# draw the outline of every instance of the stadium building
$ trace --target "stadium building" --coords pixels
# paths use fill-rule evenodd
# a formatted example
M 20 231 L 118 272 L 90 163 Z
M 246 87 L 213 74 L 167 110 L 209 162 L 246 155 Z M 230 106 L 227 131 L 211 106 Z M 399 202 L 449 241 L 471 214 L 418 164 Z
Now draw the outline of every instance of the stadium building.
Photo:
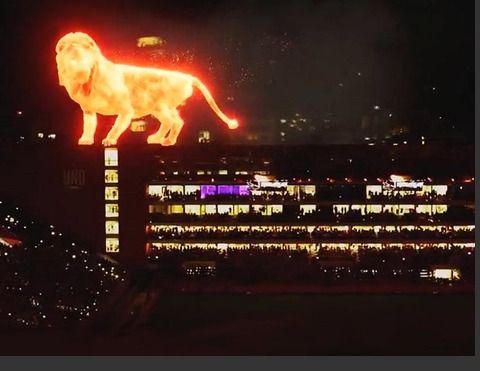
M 404 248 L 421 249 L 433 246 L 441 248 L 475 249 L 474 155 L 472 147 L 413 146 L 240 146 L 212 144 L 166 147 L 132 143 L 116 148 L 104 148 L 100 145 L 74 147 L 58 143 L 38 143 L 33 146 L 17 145 L 14 149 L 3 146 L 2 173 L 6 175 L 0 189 L 1 193 L 32 213 L 34 217 L 49 223 L 123 262 L 139 262 L 156 258 L 165 250 L 194 248 L 223 250 L 232 249 L 263 249 L 302 250 L 316 256 L 323 251 L 324 265 L 349 265 L 347 257 L 355 256 L 360 250 Z

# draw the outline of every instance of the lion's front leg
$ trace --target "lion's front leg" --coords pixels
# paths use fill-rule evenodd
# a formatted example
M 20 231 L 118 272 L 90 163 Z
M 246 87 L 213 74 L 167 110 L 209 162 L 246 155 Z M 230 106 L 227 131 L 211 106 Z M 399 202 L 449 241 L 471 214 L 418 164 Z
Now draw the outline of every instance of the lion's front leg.
M 90 145 L 94 143 L 94 135 L 96 130 L 97 122 L 97 117 L 96 113 L 88 112 L 83 112 L 83 132 L 77 144 L 84 145 Z
M 117 144 L 117 141 L 120 136 L 129 126 L 133 117 L 133 110 L 130 110 L 128 113 L 120 114 L 117 117 L 114 124 L 104 140 L 101 142 L 105 146 L 112 146 Z

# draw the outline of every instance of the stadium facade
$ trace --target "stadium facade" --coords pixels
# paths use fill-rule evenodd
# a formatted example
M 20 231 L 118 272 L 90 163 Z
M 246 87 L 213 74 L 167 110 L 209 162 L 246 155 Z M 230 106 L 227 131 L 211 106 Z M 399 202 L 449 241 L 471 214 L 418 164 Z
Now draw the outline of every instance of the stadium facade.
M 13 200 L 21 207 L 29 210 L 34 217 L 49 223 L 121 261 L 130 262 L 152 259 L 163 249 L 207 248 L 222 249 L 274 248 L 307 250 L 313 254 L 320 250 L 355 251 L 362 248 L 386 249 L 404 246 L 420 249 L 431 246 L 473 249 L 475 244 L 474 147 L 418 146 L 240 146 L 211 144 L 165 147 L 134 143 L 107 150 L 100 145 L 88 146 L 69 146 L 59 143 L 39 143 L 35 145 L 3 146 L 2 170 L 1 194 Z

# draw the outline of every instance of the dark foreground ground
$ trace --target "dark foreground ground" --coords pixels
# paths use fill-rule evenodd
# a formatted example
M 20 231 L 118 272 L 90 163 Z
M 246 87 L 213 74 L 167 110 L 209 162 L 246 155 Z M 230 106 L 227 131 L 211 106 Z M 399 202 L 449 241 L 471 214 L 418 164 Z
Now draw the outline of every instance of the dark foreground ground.
M 75 327 L 68 330 L 10 330 L 1 334 L 0 355 L 274 355 L 317 355 L 321 356 L 334 355 L 474 355 L 475 327 L 474 294 L 310 294 L 296 295 L 274 294 L 215 294 L 197 293 L 191 294 L 171 293 L 161 295 L 144 322 L 124 333 L 108 328 L 97 332 L 91 330 L 91 326 Z

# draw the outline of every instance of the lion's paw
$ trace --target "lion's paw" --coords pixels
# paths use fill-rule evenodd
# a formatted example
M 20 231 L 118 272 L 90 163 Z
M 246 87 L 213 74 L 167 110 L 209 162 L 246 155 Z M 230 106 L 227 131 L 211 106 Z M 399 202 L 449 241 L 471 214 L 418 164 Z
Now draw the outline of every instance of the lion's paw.
M 81 137 L 78 142 L 79 145 L 92 145 L 94 143 L 93 139 L 85 138 Z
M 147 143 L 152 144 L 162 144 L 162 142 L 159 138 L 159 137 L 153 134 L 147 137 Z
M 168 139 L 168 138 L 164 140 L 160 143 L 164 146 L 172 146 L 176 144 L 176 140 Z
M 102 144 L 105 146 L 113 146 L 117 144 L 117 141 L 109 138 L 108 137 L 104 139 L 103 138 Z

